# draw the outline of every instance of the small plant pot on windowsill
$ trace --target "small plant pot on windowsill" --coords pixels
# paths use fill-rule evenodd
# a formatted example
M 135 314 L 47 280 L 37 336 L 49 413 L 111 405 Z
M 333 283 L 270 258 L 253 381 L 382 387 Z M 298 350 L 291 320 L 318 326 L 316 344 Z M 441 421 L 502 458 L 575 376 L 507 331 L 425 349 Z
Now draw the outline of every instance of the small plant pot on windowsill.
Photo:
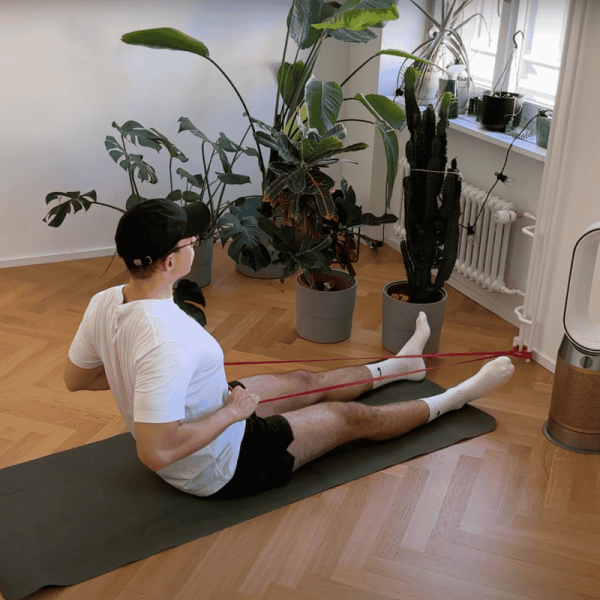
M 416 319 L 421 311 L 426 314 L 431 333 L 428 341 L 425 346 L 423 353 L 430 354 L 438 351 L 447 298 L 447 293 L 445 289 L 440 290 L 438 300 L 430 303 L 409 303 L 408 298 L 410 288 L 407 280 L 400 280 L 387 283 L 383 289 L 382 324 L 382 345 L 389 351 L 395 354 L 405 345 L 415 332 Z
M 552 120 L 552 113 L 548 111 L 540 111 L 536 118 L 536 144 L 543 148 L 547 148 Z
M 523 106 L 524 95 L 510 92 L 496 92 L 486 91 L 483 95 L 479 109 L 479 121 L 484 128 L 491 131 L 495 131 L 504 132 L 510 122 L 515 128 L 520 124 Z
M 465 114 L 467 111 L 469 98 L 468 95 L 468 83 L 466 79 L 458 79 L 455 83 L 456 87 L 457 105 L 457 114 Z M 439 79 L 439 87 L 438 94 L 440 98 L 446 91 L 453 91 L 449 89 L 449 83 L 453 81 L 441 76 Z
M 316 274 L 316 281 L 319 287 L 332 288 L 327 290 L 312 289 L 302 272 L 296 278 L 296 328 L 299 336 L 309 341 L 320 343 L 336 343 L 349 338 L 351 334 L 353 315 L 356 300 L 357 280 L 344 271 L 334 270 L 332 274 Z

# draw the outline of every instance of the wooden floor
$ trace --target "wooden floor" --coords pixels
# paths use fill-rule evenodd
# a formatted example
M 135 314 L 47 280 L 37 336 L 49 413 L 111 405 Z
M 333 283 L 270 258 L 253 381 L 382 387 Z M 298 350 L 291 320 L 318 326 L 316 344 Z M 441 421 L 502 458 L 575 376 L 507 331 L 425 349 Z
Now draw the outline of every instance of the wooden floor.
M 547 441 L 541 430 L 548 413 L 553 376 L 534 362 L 516 361 L 516 373 L 508 384 L 474 404 L 497 418 L 497 429 L 492 433 L 388 469 L 72 587 L 44 589 L 30 597 L 36 600 L 132 600 L 136 599 L 221 600 L 380 600 L 389 599 L 455 600 L 511 599 L 570 600 L 600 597 L 600 457 L 566 452 Z M 90 298 L 99 291 L 127 281 L 121 261 L 116 260 L 104 278 L 100 278 L 110 259 L 102 258 L 0 270 L 0 468 L 99 440 L 126 431 L 110 392 L 67 393 L 62 377 L 68 349 Z M 351 339 L 328 347 L 300 340 L 295 331 L 294 282 L 254 280 L 239 274 L 220 246 L 215 248 L 212 284 L 206 288 L 208 328 L 223 346 L 227 360 L 313 357 L 372 357 L 387 354 L 381 346 L 381 293 L 384 284 L 403 275 L 399 254 L 387 247 L 376 252 L 363 248 L 358 269 L 358 297 Z M 509 350 L 517 329 L 450 288 L 440 352 Z M 480 363 L 431 371 L 428 377 L 447 388 L 477 372 Z M 228 370 L 230 380 L 253 372 L 253 366 Z

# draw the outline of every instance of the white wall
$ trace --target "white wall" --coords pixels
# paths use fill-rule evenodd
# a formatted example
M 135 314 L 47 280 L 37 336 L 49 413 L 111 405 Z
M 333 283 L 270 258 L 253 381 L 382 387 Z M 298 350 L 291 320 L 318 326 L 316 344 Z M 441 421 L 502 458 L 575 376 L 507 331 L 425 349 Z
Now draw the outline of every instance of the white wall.
M 247 127 L 242 106 L 224 77 L 207 60 L 189 53 L 147 49 L 124 44 L 119 38 L 128 31 L 165 26 L 177 28 L 205 42 L 212 57 L 238 86 L 254 117 L 272 122 L 275 96 L 274 65 L 281 62 L 290 0 L 260 0 L 250 3 L 233 0 L 100 0 L 91 4 L 73 0 L 3 0 L 0 4 L 0 146 L 3 156 L 0 165 L 0 267 L 65 259 L 73 252 L 79 257 L 112 254 L 114 232 L 121 213 L 98 205 L 85 214 L 68 215 L 60 229 L 52 228 L 42 221 L 49 209 L 44 199 L 51 191 L 96 190 L 99 201 L 123 207 L 130 192 L 127 175 L 109 156 L 104 147 L 105 136 L 119 134 L 110 124 L 135 120 L 164 134 L 191 159 L 185 164 L 175 163 L 191 172 L 198 173 L 200 141 L 188 133 L 177 134 L 179 117 L 186 116 L 213 140 L 222 131 L 237 142 Z M 147 197 L 162 197 L 169 191 L 166 153 L 144 148 L 137 151 L 158 170 L 158 185 L 141 184 L 140 193 Z M 229 187 L 230 198 L 261 189 L 256 159 L 247 158 L 235 171 L 251 175 L 252 185 Z

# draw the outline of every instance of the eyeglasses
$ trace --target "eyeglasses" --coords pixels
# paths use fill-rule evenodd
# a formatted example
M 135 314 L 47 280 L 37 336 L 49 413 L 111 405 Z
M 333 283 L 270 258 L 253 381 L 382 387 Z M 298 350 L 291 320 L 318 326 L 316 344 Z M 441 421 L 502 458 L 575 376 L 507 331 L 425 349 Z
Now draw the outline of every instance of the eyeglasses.
M 201 241 L 199 237 L 200 236 L 195 236 L 193 241 L 189 243 L 182 246 L 177 246 L 175 247 L 164 256 L 161 260 L 165 260 L 171 253 L 176 252 L 188 246 L 198 247 L 200 245 Z
M 179 250 L 188 246 L 198 247 L 200 245 L 201 241 L 199 237 L 195 236 L 193 241 L 189 243 L 179 247 L 174 248 L 174 251 Z

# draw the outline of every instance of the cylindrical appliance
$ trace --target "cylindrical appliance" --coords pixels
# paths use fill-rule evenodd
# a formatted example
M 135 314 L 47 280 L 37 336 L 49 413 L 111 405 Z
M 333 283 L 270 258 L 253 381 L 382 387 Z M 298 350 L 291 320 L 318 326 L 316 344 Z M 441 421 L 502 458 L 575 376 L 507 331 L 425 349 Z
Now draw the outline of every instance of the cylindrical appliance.
M 579 453 L 600 454 L 600 323 L 594 320 L 589 309 L 600 239 L 600 221 L 588 228 L 575 245 L 572 259 L 563 319 L 565 332 L 558 354 L 548 421 L 543 425 L 543 431 L 548 439 L 559 446 Z

